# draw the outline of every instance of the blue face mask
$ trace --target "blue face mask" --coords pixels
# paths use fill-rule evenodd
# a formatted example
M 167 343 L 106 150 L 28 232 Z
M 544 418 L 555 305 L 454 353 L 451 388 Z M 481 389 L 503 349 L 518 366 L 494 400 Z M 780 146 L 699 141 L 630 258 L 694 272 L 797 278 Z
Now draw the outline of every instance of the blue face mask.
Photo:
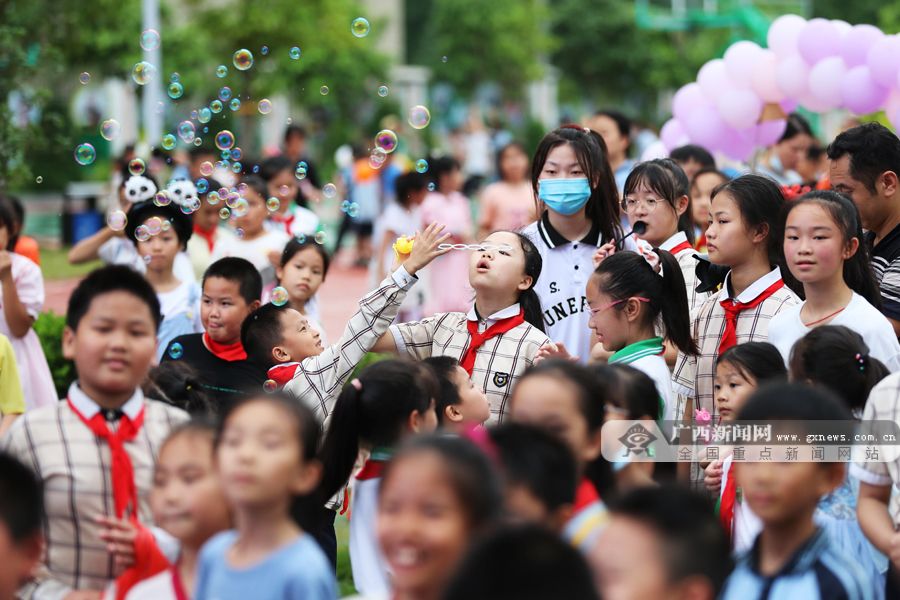
M 590 199 L 591 191 L 587 178 L 574 178 L 570 179 L 542 179 L 538 181 L 538 198 L 545 203 L 549 209 L 564 215 L 573 215 L 582 209 Z

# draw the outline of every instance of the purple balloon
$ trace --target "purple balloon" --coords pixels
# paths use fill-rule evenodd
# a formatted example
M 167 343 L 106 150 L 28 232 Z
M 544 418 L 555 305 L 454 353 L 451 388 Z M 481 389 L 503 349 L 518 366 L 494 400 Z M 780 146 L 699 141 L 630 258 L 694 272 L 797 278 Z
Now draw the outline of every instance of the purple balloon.
M 848 109 L 857 114 L 866 114 L 877 111 L 887 98 L 890 90 L 876 83 L 872 78 L 868 66 L 859 65 L 849 70 L 845 75 L 842 85 L 843 103 Z
M 795 99 L 788 98 L 778 103 L 780 107 L 784 113 L 789 114 L 795 111 L 799 105 L 799 101 Z
M 723 60 L 721 59 L 714 59 L 706 63 L 698 72 L 697 81 L 705 97 L 710 100 L 714 100 L 726 90 L 733 87 Z
M 867 55 L 866 63 L 870 70 L 873 81 L 885 87 L 891 87 L 896 85 L 900 66 L 900 38 L 892 35 L 883 37 L 875 41 L 871 46 Z
M 678 120 L 673 118 L 666 122 L 661 129 L 660 134 L 660 138 L 667 150 L 671 151 L 673 149 L 689 143 L 690 139 L 684 128 L 683 124 Z
M 769 146 L 775 144 L 781 137 L 784 133 L 787 123 L 785 119 L 764 121 L 758 124 L 755 131 L 755 141 L 758 146 Z
M 777 58 L 775 54 L 770 50 L 763 50 L 761 53 L 757 62 L 753 67 L 751 79 L 751 89 L 765 102 L 777 102 L 784 99 L 784 94 L 778 85 L 776 74 Z
M 762 102 L 751 90 L 733 89 L 725 91 L 717 100 L 717 107 L 724 121 L 731 127 L 738 130 L 746 129 L 755 125 L 762 111 Z
M 882 32 L 876 27 L 869 24 L 855 25 L 841 41 L 841 53 L 845 62 L 849 67 L 853 67 L 866 64 L 868 52 L 873 44 L 878 40 L 884 37 Z
M 807 23 L 805 19 L 797 15 L 790 14 L 779 17 L 772 22 L 767 34 L 767 46 L 779 57 L 787 57 L 797 53 L 797 45 L 798 37 L 805 27 Z
M 700 85 L 696 83 L 689 83 L 678 90 L 673 98 L 672 109 L 674 117 L 683 121 L 694 111 L 709 106 L 709 102 L 705 97 Z
M 736 160 L 743 161 L 747 161 L 753 153 L 756 147 L 754 140 L 755 128 L 737 130 L 728 127 L 722 134 L 719 147 L 725 155 Z
M 719 147 L 720 139 L 727 126 L 721 118 L 717 111 L 713 109 L 708 111 L 696 112 L 690 115 L 684 124 L 685 128 L 693 143 L 700 145 L 707 148 L 715 148 Z
M 797 48 L 799 53 L 809 65 L 814 65 L 825 58 L 838 54 L 838 45 L 834 43 L 839 37 L 838 29 L 829 20 L 818 18 L 810 20 L 799 36 L 797 42 Z
M 763 50 L 756 44 L 749 41 L 739 41 L 729 47 L 724 56 L 724 60 L 726 68 L 732 81 L 736 86 L 745 88 L 750 86 L 752 78 L 753 67 L 761 58 Z
M 792 55 L 778 62 L 776 66 L 776 80 L 780 89 L 789 98 L 796 99 L 808 93 L 809 68 L 805 61 L 798 55 Z
M 809 90 L 813 97 L 820 101 L 822 106 L 833 108 L 840 106 L 843 100 L 842 86 L 846 68 L 841 57 L 833 56 L 822 60 L 810 70 L 809 79 Z

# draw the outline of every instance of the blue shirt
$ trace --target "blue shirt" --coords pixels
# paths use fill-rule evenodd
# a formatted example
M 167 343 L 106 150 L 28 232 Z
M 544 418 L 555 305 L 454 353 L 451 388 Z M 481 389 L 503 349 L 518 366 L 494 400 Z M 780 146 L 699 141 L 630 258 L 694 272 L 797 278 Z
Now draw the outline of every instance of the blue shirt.
M 328 560 L 310 535 L 304 533 L 295 541 L 277 550 L 254 566 L 238 569 L 229 566 L 226 555 L 237 539 L 237 531 L 227 531 L 214 536 L 202 548 L 200 555 L 195 600 L 245 600 L 251 598 L 255 600 L 333 600 L 337 598 L 337 590 L 334 572 Z
M 834 547 L 824 530 L 819 529 L 787 562 L 777 574 L 766 577 L 759 572 L 760 536 L 758 536 L 752 548 L 738 559 L 738 564 L 727 580 L 721 600 L 792 600 L 796 599 L 811 600 L 869 600 L 876 597 L 876 583 L 869 579 L 855 558 Z

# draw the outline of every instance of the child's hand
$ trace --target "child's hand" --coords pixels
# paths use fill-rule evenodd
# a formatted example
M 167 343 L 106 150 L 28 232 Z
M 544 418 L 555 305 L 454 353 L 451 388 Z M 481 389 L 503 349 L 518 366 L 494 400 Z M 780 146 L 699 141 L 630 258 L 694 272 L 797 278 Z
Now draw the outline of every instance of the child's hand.
M 135 560 L 135 554 L 134 543 L 137 536 L 137 529 L 130 521 L 106 516 L 97 516 L 96 521 L 102 528 L 98 536 L 107 544 L 107 551 L 115 557 L 115 572 L 120 573 L 134 564 Z
M 578 357 L 570 354 L 563 342 L 551 342 L 539 348 L 533 362 L 536 364 L 545 359 L 560 359 L 572 361 L 577 361 Z
M 717 460 L 710 463 L 705 470 L 704 483 L 708 491 L 718 493 L 721 487 L 723 472 L 723 463 Z
M 12 260 L 10 252 L 4 250 L 0 252 L 0 279 L 5 279 L 11 275 Z
M 407 272 L 412 276 L 420 269 L 424 267 L 437 257 L 451 250 L 450 248 L 444 249 L 439 249 L 438 246 L 450 238 L 451 234 L 444 233 L 445 227 L 437 223 L 432 223 L 425 228 L 422 232 L 417 234 L 408 258 L 402 264 Z
M 599 247 L 592 257 L 593 264 L 595 269 L 599 266 L 602 261 L 616 252 L 616 248 L 615 243 L 609 242 Z

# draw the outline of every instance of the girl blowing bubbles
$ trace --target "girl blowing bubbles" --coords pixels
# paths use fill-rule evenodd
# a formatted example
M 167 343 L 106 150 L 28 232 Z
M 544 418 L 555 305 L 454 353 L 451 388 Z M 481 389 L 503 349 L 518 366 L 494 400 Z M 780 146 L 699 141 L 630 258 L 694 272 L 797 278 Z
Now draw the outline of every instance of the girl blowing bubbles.
M 321 475 L 321 466 L 315 458 L 319 435 L 319 425 L 308 408 L 295 400 L 279 394 L 251 396 L 236 405 L 224 418 L 216 444 L 216 459 L 225 497 L 234 514 L 235 530 L 222 533 L 211 539 L 201 550 L 195 597 L 226 599 L 334 599 L 337 595 L 334 573 L 327 559 L 311 536 L 304 533 L 291 517 L 292 507 L 314 491 Z
M 880 311 L 880 294 L 871 269 L 868 252 L 864 244 L 858 211 L 850 199 L 832 191 L 814 191 L 789 204 L 785 227 L 784 250 L 787 264 L 794 277 L 802 283 L 806 298 L 805 302 L 785 310 L 772 319 L 769 338 L 787 362 L 795 342 L 816 327 L 828 324 L 845 326 L 862 335 L 871 350 L 871 355 L 885 364 L 892 372 L 900 369 L 900 344 L 889 321 Z

